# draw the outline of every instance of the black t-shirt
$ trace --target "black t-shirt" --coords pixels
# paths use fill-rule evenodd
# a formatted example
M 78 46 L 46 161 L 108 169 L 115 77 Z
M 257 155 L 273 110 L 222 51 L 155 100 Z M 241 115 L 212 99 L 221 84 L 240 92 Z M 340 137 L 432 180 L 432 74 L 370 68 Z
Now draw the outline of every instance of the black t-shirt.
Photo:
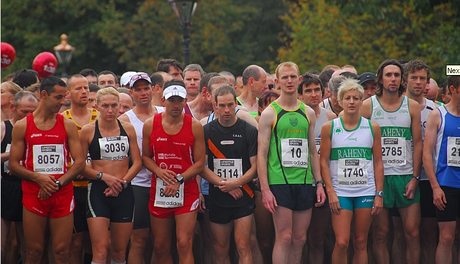
M 240 173 L 241 177 L 251 166 L 249 158 L 257 155 L 257 140 L 258 132 L 256 128 L 238 117 L 236 124 L 230 127 L 225 127 L 220 124 L 217 119 L 204 126 L 204 132 L 205 136 L 207 160 L 209 169 L 213 171 L 219 176 L 223 178 L 233 178 Z M 244 196 L 236 201 L 230 194 L 222 192 L 217 186 L 210 184 L 209 195 L 213 202 L 220 207 L 239 207 L 251 202 L 252 199 L 244 188 L 241 188 Z M 251 180 L 247 185 L 254 191 L 254 185 Z M 241 160 L 241 167 L 242 171 L 239 171 L 239 160 Z M 214 164 L 216 161 L 216 169 Z

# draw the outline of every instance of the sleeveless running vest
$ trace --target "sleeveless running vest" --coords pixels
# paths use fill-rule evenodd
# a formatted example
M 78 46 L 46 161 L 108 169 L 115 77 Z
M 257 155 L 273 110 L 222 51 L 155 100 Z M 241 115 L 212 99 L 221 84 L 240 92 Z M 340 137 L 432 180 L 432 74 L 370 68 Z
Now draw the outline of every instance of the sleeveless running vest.
M 186 171 L 193 163 L 193 152 L 194 136 L 192 130 L 192 116 L 185 114 L 182 128 L 176 135 L 170 135 L 165 132 L 162 125 L 162 116 L 164 113 L 154 115 L 153 124 L 153 129 L 150 138 L 149 144 L 151 152 L 155 161 L 160 168 L 170 170 L 177 174 Z M 178 194 L 178 198 L 182 195 L 183 200 L 195 200 L 199 198 L 199 194 L 197 182 L 194 177 L 183 183 L 179 191 L 183 187 L 182 194 Z M 155 202 L 157 186 L 157 176 L 153 174 L 150 192 L 150 200 Z M 155 206 L 164 207 L 172 207 L 165 204 L 163 206 L 157 205 Z
M 41 130 L 36 127 L 33 114 L 29 114 L 26 118 L 26 127 L 25 136 L 26 150 L 22 162 L 26 169 L 40 173 L 53 175 L 58 180 L 63 174 L 67 172 L 68 166 L 70 160 L 68 146 L 67 134 L 64 123 L 64 116 L 60 114 L 56 114 L 56 122 L 52 129 L 45 131 Z M 36 183 L 32 181 L 22 180 L 22 187 L 24 195 L 29 194 L 37 194 L 41 187 Z M 69 189 L 73 191 L 73 186 L 69 184 L 63 185 L 61 191 L 69 191 Z
M 371 123 L 369 120 L 361 117 L 358 126 L 352 130 L 348 130 L 344 127 L 342 117 L 332 120 L 331 133 L 331 147 L 329 167 L 333 188 L 338 196 L 349 197 L 366 196 L 375 194 L 375 185 L 372 149 L 374 141 L 374 136 Z
M 379 124 L 381 130 L 382 152 L 382 158 L 384 166 L 384 175 L 409 175 L 413 174 L 413 153 L 411 127 L 411 118 L 409 110 L 409 98 L 404 95 L 400 106 L 396 111 L 390 112 L 385 110 L 381 105 L 377 97 L 375 95 L 371 97 L 372 109 L 371 120 Z
M 437 141 L 435 151 L 435 161 L 434 161 L 437 180 L 440 186 L 445 186 L 455 188 L 460 188 L 460 118 L 449 113 L 444 105 L 437 108 L 440 113 L 441 119 L 441 124 L 437 134 Z
M 258 114 L 258 112 L 251 112 L 247 111 L 251 114 L 251 116 L 255 118 Z M 238 105 L 240 105 L 244 107 L 243 103 L 241 102 L 239 98 L 237 98 Z M 258 98 L 257 99 L 258 101 Z
M 65 117 L 72 120 L 76 126 L 77 128 L 78 134 L 80 134 L 82 127 L 74 120 L 72 115 L 70 109 L 66 109 L 63 113 L 64 117 Z M 89 182 L 88 180 L 85 180 L 81 181 L 72 181 L 73 185 L 76 187 L 87 187 L 87 186 Z M 97 120 L 98 115 L 98 111 L 96 109 L 92 108 L 91 109 L 91 114 L 89 122 L 90 123 L 95 122 L 93 121 Z M 88 153 L 86 161 L 88 163 L 90 160 L 89 155 Z
M 94 133 L 93 138 L 88 148 L 89 153 L 92 160 L 122 160 L 128 158 L 130 149 L 129 144 L 129 139 L 127 134 L 119 120 L 117 120 L 118 125 L 120 129 L 120 135 L 111 137 L 102 137 L 98 124 L 97 120 L 95 124 L 95 129 Z
M 143 129 L 144 122 L 143 122 L 137 118 L 136 114 L 132 111 L 134 110 L 130 110 L 125 113 L 128 117 L 136 132 L 137 137 L 137 141 L 140 151 L 141 154 L 142 152 Z M 142 168 L 138 174 L 132 179 L 131 184 L 136 186 L 147 187 L 149 188 L 151 185 L 151 177 L 152 173 L 143 166 L 142 167 Z
M 426 122 L 428 118 L 428 116 L 436 107 L 433 101 L 429 100 L 425 98 L 425 106 L 423 110 L 421 112 L 421 121 L 422 141 L 424 141 L 424 137 L 426 125 Z M 420 180 L 429 180 L 422 163 L 421 173 L 420 176 Z
M 308 143 L 308 132 L 310 122 L 306 114 L 306 107 L 303 102 L 298 101 L 298 108 L 294 110 L 287 110 L 283 108 L 275 101 L 269 105 L 274 109 L 276 117 L 275 123 L 272 129 L 270 140 L 270 145 L 268 153 L 268 164 L 267 172 L 269 185 L 296 184 L 312 184 L 312 175 L 311 171 L 309 150 Z
M 11 152 L 10 151 L 12 139 L 12 132 L 13 126 L 11 122 L 12 121 L 6 120 L 4 121 L 5 127 L 5 132 L 3 140 L 1 142 L 1 153 Z M 12 181 L 21 181 L 21 178 L 14 176 L 10 175 L 9 166 L 9 162 L 7 159 L 7 161 L 1 163 L 2 168 L 1 169 L 1 175 L 3 179 L 6 179 Z

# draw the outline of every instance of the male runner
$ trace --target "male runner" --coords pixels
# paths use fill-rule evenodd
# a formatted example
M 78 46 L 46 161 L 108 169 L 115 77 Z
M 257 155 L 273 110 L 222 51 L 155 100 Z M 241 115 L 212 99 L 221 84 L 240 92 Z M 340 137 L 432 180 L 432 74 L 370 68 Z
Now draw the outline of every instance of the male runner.
M 453 263 L 452 254 L 452 249 L 456 233 L 455 231 L 458 220 L 460 199 L 460 126 L 460 76 L 448 76 L 448 88 L 452 95 L 451 101 L 447 104 L 438 108 L 430 113 L 426 124 L 423 158 L 424 166 L 433 190 L 433 202 L 436 207 L 436 213 L 439 229 L 439 241 L 436 252 L 436 264 Z M 434 152 L 434 161 L 432 154 Z
M 306 236 L 310 221 L 312 209 L 314 203 L 312 181 L 313 176 L 318 184 L 315 206 L 321 206 L 325 201 L 325 190 L 321 179 L 318 154 L 315 147 L 314 132 L 316 118 L 313 110 L 297 100 L 297 89 L 302 78 L 299 74 L 297 64 L 290 62 L 283 62 L 276 69 L 277 83 L 281 89 L 281 96 L 267 107 L 262 114 L 259 123 L 257 172 L 259 176 L 264 206 L 272 213 L 275 227 L 275 243 L 273 253 L 273 263 L 300 263 L 303 247 L 306 241 Z
M 377 263 L 390 263 L 389 254 L 386 243 L 389 227 L 389 210 L 396 205 L 402 218 L 404 233 L 406 240 L 406 263 L 420 263 L 420 241 L 419 236 L 420 214 L 420 192 L 418 186 L 418 182 L 420 178 L 422 145 L 421 135 L 420 112 L 419 104 L 414 100 L 402 95 L 405 89 L 402 85 L 403 68 L 397 60 L 384 60 L 377 70 L 377 81 L 379 89 L 376 94 L 364 101 L 360 112 L 362 116 L 376 122 L 380 126 L 382 135 L 382 156 L 384 167 L 384 207 L 381 213 L 373 219 L 374 254 Z
M 72 235 L 72 241 L 70 249 L 70 263 L 78 264 L 83 262 L 83 248 L 85 244 L 90 246 L 88 227 L 86 219 L 87 186 L 89 181 L 80 175 L 73 181 L 75 202 L 74 219 L 74 232 Z M 97 118 L 97 110 L 93 108 L 91 109 L 87 108 L 89 93 L 89 87 L 87 78 L 79 74 L 75 74 L 68 79 L 67 83 L 68 93 L 70 96 L 71 104 L 70 109 L 64 110 L 63 115 L 74 122 L 79 133 L 84 125 L 94 122 Z M 91 246 L 86 250 L 91 253 Z
M 85 164 L 85 158 L 81 150 L 76 126 L 73 122 L 58 114 L 60 107 L 64 104 L 67 91 L 65 83 L 59 77 L 51 76 L 42 80 L 40 87 L 41 98 L 37 110 L 24 119 L 17 122 L 13 130 L 13 136 L 10 157 L 10 169 L 13 174 L 20 176 L 24 179 L 22 183 L 24 212 L 23 220 L 27 252 L 26 263 L 39 263 L 42 256 L 45 243 L 45 232 L 48 222 L 54 263 L 68 263 L 73 223 L 73 187 L 70 182 L 83 171 Z M 70 153 L 74 161 L 71 167 L 67 167 L 70 160 Z
M 242 119 L 237 118 L 235 111 L 237 103 L 235 89 L 230 86 L 222 86 L 215 91 L 216 108 L 220 117 L 204 126 L 208 166 L 201 175 L 210 180 L 213 185 L 209 191 L 210 199 L 209 208 L 209 215 L 211 223 L 211 230 L 214 236 L 214 248 L 216 255 L 216 263 L 230 263 L 229 255 L 230 237 L 233 226 L 234 228 L 235 241 L 239 257 L 240 263 L 252 263 L 252 258 L 250 242 L 251 225 L 253 220 L 254 202 L 253 184 L 252 180 L 256 174 L 257 138 L 257 129 Z
M 133 231 L 131 237 L 131 245 L 128 257 L 128 262 L 133 263 L 144 263 L 143 256 L 145 248 L 150 232 L 150 226 L 148 206 L 150 195 L 151 177 L 151 173 L 144 166 L 139 173 L 135 176 L 131 182 L 135 199 L 135 210 Z M 130 93 L 135 103 L 135 107 L 119 117 L 119 120 L 131 123 L 134 126 L 137 136 L 138 145 L 142 154 L 142 143 L 144 122 L 156 114 L 156 109 L 152 103 L 152 89 L 151 80 L 147 73 L 139 72 L 132 76 L 129 83 L 130 89 Z

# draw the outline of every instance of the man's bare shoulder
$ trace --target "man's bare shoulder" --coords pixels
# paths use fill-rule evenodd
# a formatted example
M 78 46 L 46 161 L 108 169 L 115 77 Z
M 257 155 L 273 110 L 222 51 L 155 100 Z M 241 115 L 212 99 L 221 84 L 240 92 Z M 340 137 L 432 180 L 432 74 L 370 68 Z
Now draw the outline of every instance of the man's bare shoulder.
M 335 113 L 330 110 L 326 109 L 327 117 L 328 120 L 331 120 L 336 118 L 337 116 Z
M 130 123 L 130 120 L 127 114 L 125 113 L 122 114 L 122 115 L 118 117 L 118 120 L 125 122 Z

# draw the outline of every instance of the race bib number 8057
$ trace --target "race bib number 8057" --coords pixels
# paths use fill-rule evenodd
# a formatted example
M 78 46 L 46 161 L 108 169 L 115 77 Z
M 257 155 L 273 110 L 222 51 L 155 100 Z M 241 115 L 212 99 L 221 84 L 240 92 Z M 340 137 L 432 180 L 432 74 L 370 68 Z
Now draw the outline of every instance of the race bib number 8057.
M 64 146 L 61 144 L 57 144 L 53 145 L 33 145 L 33 159 L 34 171 L 39 173 L 46 174 L 63 174 L 64 172 L 65 157 L 64 156 Z

